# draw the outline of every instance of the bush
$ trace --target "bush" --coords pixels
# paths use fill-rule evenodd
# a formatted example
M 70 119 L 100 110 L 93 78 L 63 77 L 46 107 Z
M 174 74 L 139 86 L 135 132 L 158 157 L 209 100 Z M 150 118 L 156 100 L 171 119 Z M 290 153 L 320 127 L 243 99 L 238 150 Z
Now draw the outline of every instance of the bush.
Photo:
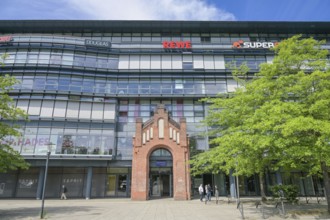
M 294 185 L 278 185 L 271 187 L 271 189 L 273 196 L 274 199 L 284 198 L 286 200 L 291 203 L 297 203 L 298 201 L 297 196 L 298 198 L 298 187 Z

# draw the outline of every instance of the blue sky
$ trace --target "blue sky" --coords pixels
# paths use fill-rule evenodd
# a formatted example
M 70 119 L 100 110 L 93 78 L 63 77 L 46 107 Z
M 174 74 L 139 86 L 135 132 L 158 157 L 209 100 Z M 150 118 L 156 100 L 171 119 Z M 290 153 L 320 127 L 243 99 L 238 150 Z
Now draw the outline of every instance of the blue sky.
M 90 20 L 209 20 L 264 21 L 330 21 L 330 0 L 1 0 L 0 7 L 0 20 L 13 19 L 67 19 L 78 20 L 83 19 Z

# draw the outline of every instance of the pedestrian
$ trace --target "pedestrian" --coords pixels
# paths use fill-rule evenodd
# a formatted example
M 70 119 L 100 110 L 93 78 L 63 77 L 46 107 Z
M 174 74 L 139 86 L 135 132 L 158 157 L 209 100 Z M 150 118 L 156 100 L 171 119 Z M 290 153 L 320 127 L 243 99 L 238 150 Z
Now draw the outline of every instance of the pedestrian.
M 199 191 L 200 199 L 201 203 L 203 201 L 204 193 L 203 184 L 200 184 L 199 189 L 198 188 Z
M 211 188 L 210 184 L 207 185 L 208 192 L 207 197 L 208 197 L 208 201 L 212 201 L 211 200 L 212 186 Z
M 216 193 L 214 193 L 216 201 L 216 204 L 218 204 L 219 198 L 219 192 L 217 187 L 215 184 L 215 191 L 214 192 Z
M 64 199 L 66 200 L 67 199 L 66 194 L 68 190 L 67 189 L 65 185 L 62 185 L 61 194 L 61 200 Z
M 207 201 L 211 201 L 211 188 L 210 184 L 206 184 L 208 185 L 205 185 L 205 194 L 206 192 L 205 199 L 205 204 L 207 204 Z

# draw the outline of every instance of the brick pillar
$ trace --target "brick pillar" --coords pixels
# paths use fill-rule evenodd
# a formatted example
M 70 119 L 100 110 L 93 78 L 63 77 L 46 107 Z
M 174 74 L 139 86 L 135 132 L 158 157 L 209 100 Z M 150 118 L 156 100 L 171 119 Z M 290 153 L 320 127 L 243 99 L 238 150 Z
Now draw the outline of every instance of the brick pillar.
M 143 148 L 142 150 L 142 119 L 137 117 L 136 122 L 136 133 L 134 138 L 133 139 L 133 149 L 132 172 L 132 176 L 131 195 L 131 199 L 134 200 L 147 200 L 148 184 L 147 186 L 149 170 L 147 166 L 148 166 L 148 162 L 145 153 Z

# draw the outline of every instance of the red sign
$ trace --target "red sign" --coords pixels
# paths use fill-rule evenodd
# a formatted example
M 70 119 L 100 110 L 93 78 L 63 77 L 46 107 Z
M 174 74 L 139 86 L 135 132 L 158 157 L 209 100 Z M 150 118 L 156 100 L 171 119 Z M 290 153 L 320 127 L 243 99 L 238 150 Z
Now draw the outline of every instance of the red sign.
M 163 48 L 168 49 L 174 49 L 178 48 L 187 49 L 191 49 L 191 42 L 189 41 L 165 41 L 161 44 L 163 44 Z
M 0 37 L 0 42 L 8 42 L 12 40 L 12 36 L 4 36 Z

